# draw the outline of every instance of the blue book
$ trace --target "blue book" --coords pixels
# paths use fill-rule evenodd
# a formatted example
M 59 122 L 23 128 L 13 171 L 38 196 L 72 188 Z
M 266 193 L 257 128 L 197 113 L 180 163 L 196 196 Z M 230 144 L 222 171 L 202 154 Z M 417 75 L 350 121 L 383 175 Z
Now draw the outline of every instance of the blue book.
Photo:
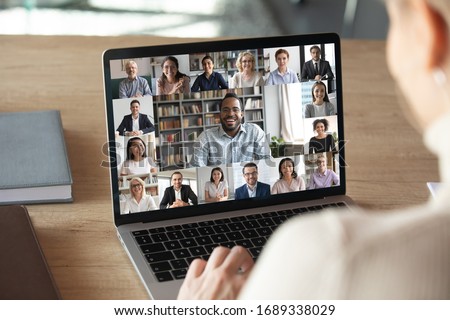
M 6 113 L 0 113 L 0 204 L 23 204 L 53 202 L 72 202 L 72 178 L 65 143 L 60 112 L 56 110 L 46 111 Z

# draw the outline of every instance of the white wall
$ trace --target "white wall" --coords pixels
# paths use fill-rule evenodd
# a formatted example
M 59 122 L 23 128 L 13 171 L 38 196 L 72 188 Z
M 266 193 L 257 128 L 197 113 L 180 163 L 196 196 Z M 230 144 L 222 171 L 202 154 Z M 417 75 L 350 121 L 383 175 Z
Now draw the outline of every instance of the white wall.
M 271 135 L 271 137 L 274 136 L 280 137 L 281 127 L 279 100 L 278 94 L 279 90 L 278 86 L 264 86 L 263 89 L 264 98 L 265 126 L 265 132 Z

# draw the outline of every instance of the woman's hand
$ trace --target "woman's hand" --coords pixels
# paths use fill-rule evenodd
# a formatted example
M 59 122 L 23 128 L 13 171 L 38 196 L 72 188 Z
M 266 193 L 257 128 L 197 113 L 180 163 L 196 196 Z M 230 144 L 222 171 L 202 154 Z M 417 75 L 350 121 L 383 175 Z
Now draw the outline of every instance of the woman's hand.
M 224 247 L 218 247 L 214 249 L 208 261 L 197 259 L 192 262 L 178 295 L 178 299 L 215 299 L 236 299 L 250 272 L 254 265 L 253 260 L 246 248 L 240 246 L 236 246 L 231 249 Z

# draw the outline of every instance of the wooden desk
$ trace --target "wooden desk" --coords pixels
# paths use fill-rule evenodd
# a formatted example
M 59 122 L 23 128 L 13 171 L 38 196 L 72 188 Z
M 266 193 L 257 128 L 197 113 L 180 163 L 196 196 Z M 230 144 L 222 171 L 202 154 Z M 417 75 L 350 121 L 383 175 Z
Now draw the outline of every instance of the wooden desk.
M 61 110 L 65 135 L 74 182 L 73 188 L 74 202 L 70 204 L 32 205 L 28 207 L 41 244 L 63 298 L 68 299 L 144 299 L 148 297 L 138 276 L 116 237 L 111 212 L 108 169 L 101 167 L 102 161 L 107 159 L 104 147 L 106 136 L 101 61 L 102 52 L 107 48 L 167 43 L 186 40 L 138 36 L 118 37 L 0 36 L 2 69 L 2 79 L 0 83 L 0 112 L 34 110 L 55 108 Z M 429 195 L 424 182 L 438 179 L 436 158 L 425 150 L 420 137 L 407 122 L 400 109 L 394 85 L 386 69 L 384 42 L 356 41 L 343 41 L 344 92 L 348 169 L 348 193 L 363 207 L 381 209 L 396 208 L 425 201 Z

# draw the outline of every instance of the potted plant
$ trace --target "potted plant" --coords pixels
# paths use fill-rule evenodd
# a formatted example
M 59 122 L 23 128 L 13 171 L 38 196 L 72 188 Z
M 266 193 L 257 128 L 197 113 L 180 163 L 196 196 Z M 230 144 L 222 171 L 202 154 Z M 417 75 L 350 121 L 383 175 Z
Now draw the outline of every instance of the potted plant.
M 282 156 L 284 156 L 285 152 L 286 145 L 284 140 L 275 136 L 272 136 L 271 139 L 270 145 L 271 153 L 272 157 L 276 158 Z

